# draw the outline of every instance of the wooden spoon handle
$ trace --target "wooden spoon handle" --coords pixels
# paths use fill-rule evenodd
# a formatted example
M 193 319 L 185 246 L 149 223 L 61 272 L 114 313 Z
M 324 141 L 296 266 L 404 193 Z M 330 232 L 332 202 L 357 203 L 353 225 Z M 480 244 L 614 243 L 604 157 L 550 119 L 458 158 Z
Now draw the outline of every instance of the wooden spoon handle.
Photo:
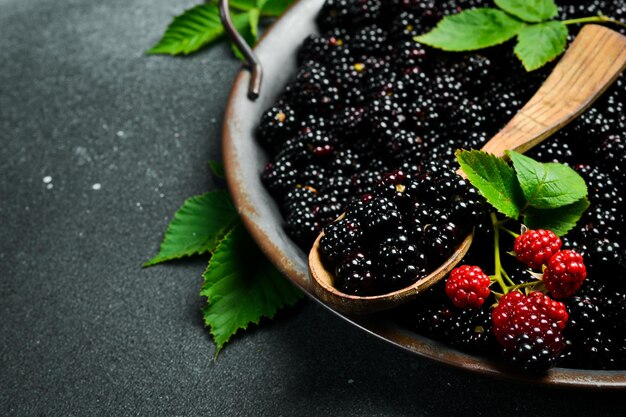
M 567 124 L 587 109 L 617 78 L 626 67 L 626 37 L 606 27 L 595 25 L 585 25 L 554 70 L 539 90 L 508 124 L 485 145 L 482 150 L 503 157 L 505 150 L 514 150 L 522 153 L 535 146 Z

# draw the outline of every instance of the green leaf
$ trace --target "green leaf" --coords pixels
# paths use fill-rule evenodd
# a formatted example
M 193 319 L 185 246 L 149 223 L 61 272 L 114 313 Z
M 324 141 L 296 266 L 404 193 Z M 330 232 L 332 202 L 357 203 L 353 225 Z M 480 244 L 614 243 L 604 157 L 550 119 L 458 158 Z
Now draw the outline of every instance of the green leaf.
M 220 37 L 224 32 L 219 15 L 219 11 L 216 5 L 210 4 L 201 4 L 191 9 L 187 10 L 181 15 L 175 17 L 168 27 L 161 40 L 153 47 L 146 52 L 150 54 L 169 54 L 173 55 L 182 54 L 189 54 Z
M 282 14 L 290 5 L 294 3 L 295 0 L 268 0 L 261 6 L 262 14 L 268 16 L 278 16 Z
M 260 15 L 260 9 L 256 8 L 251 10 L 250 9 L 248 16 L 249 26 L 251 33 L 254 38 L 255 42 L 258 38 L 258 30 Z
M 204 310 L 205 324 L 210 327 L 217 348 L 216 355 L 227 341 L 240 329 L 246 329 L 250 323 L 258 324 L 262 317 L 272 318 L 281 307 L 294 304 L 303 294 L 285 278 L 263 255 L 242 225 L 238 223 L 224 238 L 215 251 L 204 274 L 204 284 L 200 295 L 208 298 L 208 305 Z
M 236 22 L 233 18 L 233 23 L 239 32 L 246 41 L 249 46 L 253 46 L 256 42 L 256 38 L 254 34 L 253 34 L 251 18 L 250 15 L 253 12 L 251 11 L 238 15 L 238 19 Z M 231 42 L 231 47 L 236 57 L 241 60 L 246 61 L 243 55 L 239 49 L 235 44 Z M 245 17 L 245 20 L 242 19 Z
M 242 11 L 248 11 L 255 8 L 258 8 L 258 0 L 230 0 L 229 2 L 231 9 L 236 9 Z M 218 4 L 219 4 L 219 0 L 212 0 L 213 3 Z
M 463 171 L 467 176 L 472 185 L 474 185 L 493 207 L 503 214 L 514 219 L 518 218 L 524 203 L 524 199 L 513 169 L 502 159 L 488 153 L 476 150 L 467 151 L 463 150 L 455 152 L 456 157 Z
M 518 42 L 514 50 L 515 53 L 521 61 L 527 71 L 533 71 L 543 66 L 563 53 L 567 44 L 568 29 L 566 25 L 559 21 L 553 21 L 529 26 L 521 29 L 518 35 Z
M 209 168 L 214 176 L 221 179 L 224 179 L 225 177 L 224 167 L 222 163 L 218 161 L 213 160 L 209 160 L 208 163 Z
M 214 251 L 218 243 L 238 219 L 238 214 L 227 192 L 223 191 L 216 191 L 189 198 L 176 213 L 166 232 L 164 240 L 157 255 L 143 266 L 151 266 L 162 262 L 180 258 Z
M 552 209 L 539 209 L 531 207 L 525 211 L 524 222 L 530 229 L 545 229 L 552 230 L 557 236 L 563 236 L 574 227 L 590 204 L 586 197 L 578 201 L 568 205 Z
M 558 10 L 557 6 L 553 0 L 495 0 L 496 5 L 505 11 L 525 21 L 530 22 L 537 23 L 552 19 L 558 14 Z
M 464 51 L 475 50 L 497 45 L 505 42 L 513 38 L 525 24 L 515 18 L 500 10 L 492 8 L 478 8 L 467 10 L 457 14 L 446 17 L 439 22 L 436 28 L 428 33 L 414 38 L 418 42 L 448 51 Z
M 507 151 L 507 154 L 511 159 L 528 206 L 543 209 L 552 209 L 568 205 L 578 201 L 587 195 L 587 188 L 583 179 L 576 171 L 566 165 L 555 163 L 541 163 L 514 151 Z
M 187 55 L 196 51 L 202 47 L 211 43 L 220 38 L 225 32 L 220 19 L 218 6 L 214 4 L 202 4 L 184 12 L 182 15 L 175 17 L 166 30 L 165 34 L 157 44 L 147 51 L 148 54 L 165 54 L 176 55 L 183 54 Z M 241 13 L 232 15 L 233 24 L 239 29 L 248 25 L 249 16 L 245 13 Z

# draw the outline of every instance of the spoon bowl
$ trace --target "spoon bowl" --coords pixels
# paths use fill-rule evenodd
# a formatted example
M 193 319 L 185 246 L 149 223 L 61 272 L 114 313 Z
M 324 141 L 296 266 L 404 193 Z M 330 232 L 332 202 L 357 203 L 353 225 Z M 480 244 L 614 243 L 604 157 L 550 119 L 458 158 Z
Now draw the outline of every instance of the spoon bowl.
M 583 28 L 559 63 L 538 91 L 507 125 L 481 149 L 497 156 L 503 156 L 506 150 L 525 152 L 541 142 L 573 120 L 582 113 L 613 83 L 626 67 L 626 37 L 606 27 L 595 25 L 588 25 Z M 309 268 L 316 295 L 322 300 L 335 309 L 346 314 L 366 314 L 392 308 L 412 300 L 446 276 L 461 261 L 471 245 L 474 234 L 469 234 L 449 258 L 435 270 L 408 287 L 392 292 L 374 296 L 358 296 L 342 293 L 333 286 L 334 274 L 327 270 L 319 255 L 319 242 L 323 235 L 323 231 L 317 238 L 309 254 Z M 459 170 L 458 175 L 465 176 Z

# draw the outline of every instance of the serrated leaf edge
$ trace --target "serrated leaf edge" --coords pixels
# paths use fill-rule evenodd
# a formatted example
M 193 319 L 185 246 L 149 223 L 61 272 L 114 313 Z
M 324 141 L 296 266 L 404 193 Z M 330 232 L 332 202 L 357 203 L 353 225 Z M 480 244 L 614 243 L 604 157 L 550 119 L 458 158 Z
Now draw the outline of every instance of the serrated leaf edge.
M 228 232 L 233 228 L 238 220 L 238 217 L 234 220 L 225 228 L 225 232 L 217 235 L 218 236 L 217 243 L 213 248 L 202 251 L 193 251 L 188 254 L 174 255 L 163 257 L 159 257 L 162 247 L 165 242 L 167 236 L 170 231 L 177 214 L 189 201 L 195 198 L 203 197 L 215 193 L 219 193 L 224 191 L 212 191 L 187 198 L 176 211 L 173 218 L 169 223 L 156 255 L 141 266 L 144 268 L 175 260 L 187 258 L 195 256 L 214 253 L 218 246 L 223 240 Z

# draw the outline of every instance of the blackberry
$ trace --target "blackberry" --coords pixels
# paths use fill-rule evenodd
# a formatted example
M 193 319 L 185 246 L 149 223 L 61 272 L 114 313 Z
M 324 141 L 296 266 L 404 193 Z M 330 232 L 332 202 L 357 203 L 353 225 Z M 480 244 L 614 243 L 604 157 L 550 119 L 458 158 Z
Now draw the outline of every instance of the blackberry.
M 388 278 L 385 287 L 386 291 L 393 291 L 407 286 L 416 281 L 420 278 L 425 275 L 426 265 L 426 259 L 423 253 L 420 253 L 415 245 L 410 242 L 408 236 L 402 235 L 387 238 L 379 246 L 377 252 L 377 258 L 380 271 L 384 273 Z
M 358 248 L 361 239 L 363 235 L 361 227 L 357 221 L 345 218 L 334 223 L 332 223 L 324 227 L 324 235 L 320 240 L 320 251 L 324 256 L 326 260 L 332 263 L 336 262 L 341 257 Z
M 310 187 L 295 187 L 287 193 L 283 201 L 283 210 L 288 214 L 297 210 L 298 209 L 302 209 L 307 207 L 311 207 L 318 202 L 320 197 L 318 191 Z
M 391 10 L 396 13 L 405 12 L 413 12 L 416 16 L 420 16 L 420 21 L 425 25 L 423 33 L 427 31 L 431 28 L 441 19 L 442 15 L 437 3 L 435 0 L 390 0 L 391 5 Z
M 476 309 L 458 309 L 450 305 L 448 300 L 432 301 L 425 305 L 421 299 L 420 302 L 410 305 L 405 310 L 406 317 L 410 317 L 408 325 L 418 331 L 436 339 L 446 342 L 467 352 L 484 354 L 493 350 L 495 346 L 495 340 L 493 336 L 491 317 L 489 310 L 484 308 Z M 423 297 L 437 300 L 433 290 Z M 436 287 L 439 293 L 443 293 L 442 288 Z
M 598 166 L 578 165 L 574 167 L 583 178 L 585 181 L 589 190 L 589 195 L 591 203 L 600 204 L 605 203 L 622 205 L 623 203 L 622 195 L 624 190 L 621 190 L 613 181 L 609 174 L 603 171 Z
M 404 161 L 408 160 L 420 162 L 426 157 L 428 149 L 428 143 L 424 141 L 421 136 L 416 133 L 405 130 L 398 130 L 392 137 L 390 141 L 386 143 L 387 151 L 396 162 L 401 163 Z
M 441 74 L 434 77 L 435 89 L 435 106 L 439 114 L 450 115 L 452 110 L 459 108 L 464 99 L 466 99 L 467 92 L 461 83 L 452 76 L 447 74 Z
M 364 25 L 375 22 L 380 16 L 382 9 L 382 0 L 326 0 L 317 17 L 317 22 L 321 29 L 329 29 L 337 27 L 343 28 L 347 28 Z
M 327 63 L 330 58 L 338 51 L 346 48 L 350 41 L 350 36 L 347 31 L 340 29 L 333 29 L 321 36 L 314 35 L 310 35 L 304 40 L 302 45 L 298 51 L 298 60 L 299 66 L 310 61 L 314 61 L 322 63 Z
M 386 49 L 387 34 L 385 30 L 376 25 L 371 25 L 361 29 L 355 33 L 351 45 L 352 52 L 356 55 L 384 55 Z
M 557 162 L 567 164 L 574 160 L 572 150 L 567 142 L 560 137 L 557 136 L 545 141 L 527 153 L 531 156 L 531 157 L 543 162 Z
M 260 143 L 267 149 L 274 152 L 280 144 L 286 141 L 296 132 L 297 126 L 297 121 L 295 112 L 288 104 L 280 103 L 268 109 L 262 116 L 257 131 L 257 136 Z
M 508 92 L 498 94 L 496 99 L 491 102 L 488 107 L 486 117 L 493 122 L 494 125 L 498 127 L 503 127 L 522 107 L 525 101 Z
M 385 139 L 393 135 L 393 133 L 400 128 L 405 119 L 400 106 L 392 97 L 385 97 L 373 101 L 368 108 L 366 112 L 366 119 L 368 122 L 369 131 L 372 132 L 380 138 Z
M 550 348 L 544 339 L 540 337 L 533 336 L 526 334 L 520 334 L 514 342 L 514 347 L 504 349 L 503 354 L 506 359 L 517 367 L 533 374 L 542 374 L 546 372 L 556 364 L 558 357 Z
M 444 72 L 463 83 L 468 90 L 476 95 L 478 95 L 494 81 L 493 67 L 494 65 L 492 61 L 487 55 L 467 54 L 444 55 L 437 57 L 439 58 L 435 64 L 435 71 L 440 72 Z
M 300 118 L 298 129 L 298 132 L 304 132 L 309 130 L 330 131 L 333 126 L 332 121 L 327 119 L 322 115 L 307 113 Z
M 473 133 L 482 133 L 482 137 L 486 138 L 487 134 L 485 132 L 487 120 L 481 105 L 469 99 L 465 98 L 459 104 L 459 106 L 452 110 L 450 119 L 451 121 L 450 130 L 457 137 L 465 139 Z
M 311 209 L 307 207 L 308 208 L 298 208 L 292 212 L 290 214 L 286 219 L 287 223 L 286 227 L 287 231 L 300 246 L 305 249 L 310 247 L 322 229 L 322 225 L 319 223 Z
M 346 140 L 352 142 L 352 139 L 356 140 L 363 132 L 364 130 L 366 110 L 364 106 L 351 106 L 345 108 L 340 112 L 336 114 L 334 123 L 337 133 Z
M 619 356 L 620 350 L 610 334 L 603 330 L 593 329 L 580 343 L 577 348 L 577 354 L 573 355 L 573 359 L 578 367 L 590 369 L 615 369 L 622 360 Z
M 471 353 L 484 354 L 492 350 L 495 346 L 495 341 L 492 331 L 492 324 L 490 311 L 484 307 L 477 309 L 459 309 L 455 311 L 455 318 L 450 321 L 450 328 L 448 331 L 448 339 L 452 346 L 458 347 L 463 350 Z
M 626 162 L 626 140 L 624 137 L 614 134 L 609 134 L 600 142 L 600 146 L 592 148 L 596 159 L 614 167 L 613 174 L 618 174 L 624 177 L 626 173 L 624 169 Z
M 421 245 L 428 254 L 428 259 L 437 262 L 437 265 L 451 255 L 460 242 L 460 239 L 464 237 L 461 228 L 454 223 L 449 222 L 437 222 L 425 228 L 422 236 Z
M 358 105 L 365 102 L 368 90 L 372 88 L 370 84 L 373 76 L 379 71 L 384 62 L 374 57 L 355 57 L 350 55 L 342 57 L 334 62 L 332 68 L 328 70 L 333 79 L 341 90 L 342 95 L 345 103 L 352 105 Z
M 454 316 L 454 307 L 452 307 L 447 304 L 435 304 L 433 305 L 427 305 L 426 308 L 420 308 L 417 313 L 413 325 L 417 331 L 435 339 L 443 341 L 448 341 L 449 339 L 448 334 L 449 324 Z
M 293 101 L 295 106 L 300 109 L 310 109 L 320 114 L 329 113 L 336 109 L 340 101 L 339 92 L 337 88 L 330 80 L 326 71 L 320 64 L 311 61 L 301 67 L 296 77 L 293 87 Z
M 321 226 L 326 225 L 334 221 L 342 214 L 344 210 L 344 206 L 343 201 L 333 196 L 327 194 L 320 202 L 320 204 L 312 207 L 313 213 Z
M 265 167 L 262 176 L 262 181 L 271 193 L 276 197 L 281 198 L 294 188 L 296 184 L 298 175 L 298 171 L 289 160 L 278 160 L 272 163 L 268 163 Z
M 354 193 L 354 189 L 353 184 L 351 178 L 347 177 L 339 176 L 334 176 L 329 179 L 328 184 L 325 188 L 325 192 L 327 196 L 336 198 L 340 202 L 345 205 L 350 199 Z
M 587 337 L 592 331 L 600 326 L 605 319 L 604 315 L 600 309 L 598 301 L 594 298 L 582 295 L 584 296 L 575 296 L 565 302 L 569 315 L 568 324 L 564 331 L 564 336 L 568 339 L 578 342 Z
M 326 186 L 331 175 L 325 168 L 317 165 L 309 165 L 301 172 L 300 177 L 298 183 L 302 186 L 306 186 L 314 188 L 314 189 L 323 191 Z
M 344 257 L 339 263 L 335 271 L 336 281 L 334 284 L 339 290 L 345 293 L 362 296 L 366 296 L 374 294 L 377 290 L 377 277 L 373 274 L 374 264 L 365 252 L 354 252 Z
M 385 232 L 395 229 L 401 224 L 402 218 L 397 206 L 393 202 L 386 198 L 374 198 L 367 202 L 364 210 L 361 216 L 361 220 L 364 228 L 367 233 L 376 236 L 380 236 L 385 234 Z
M 606 316 L 607 322 L 614 331 L 613 333 L 621 334 L 623 335 L 626 330 L 626 289 L 623 287 L 624 283 L 611 288 L 609 284 L 606 285 L 611 289 L 605 292 L 605 296 L 603 300 L 603 309 Z
M 456 163 L 455 151 L 460 148 L 458 140 L 454 139 L 446 139 L 444 140 L 440 140 L 437 145 L 433 146 L 430 151 L 430 156 L 431 160 L 435 161 L 449 168 L 455 165 Z
M 600 275 L 609 284 L 620 284 L 626 274 L 626 251 L 619 243 L 605 238 L 598 238 L 591 241 L 585 255 L 586 262 L 589 266 L 590 273 Z M 626 283 L 623 284 L 626 288 Z
M 412 41 L 413 38 L 426 32 L 421 22 L 421 19 L 418 19 L 417 15 L 409 11 L 403 11 L 393 19 L 389 32 L 391 39 L 399 41 Z
M 367 171 L 361 172 L 352 176 L 351 181 L 355 191 L 355 195 L 360 196 L 360 195 L 369 194 L 373 193 L 377 188 L 382 177 L 381 173 L 377 171 L 371 171 Z
M 423 69 L 426 65 L 428 54 L 426 47 L 412 40 L 408 40 L 400 43 L 395 47 L 395 58 L 398 64 L 401 69 L 410 69 L 414 68 Z

